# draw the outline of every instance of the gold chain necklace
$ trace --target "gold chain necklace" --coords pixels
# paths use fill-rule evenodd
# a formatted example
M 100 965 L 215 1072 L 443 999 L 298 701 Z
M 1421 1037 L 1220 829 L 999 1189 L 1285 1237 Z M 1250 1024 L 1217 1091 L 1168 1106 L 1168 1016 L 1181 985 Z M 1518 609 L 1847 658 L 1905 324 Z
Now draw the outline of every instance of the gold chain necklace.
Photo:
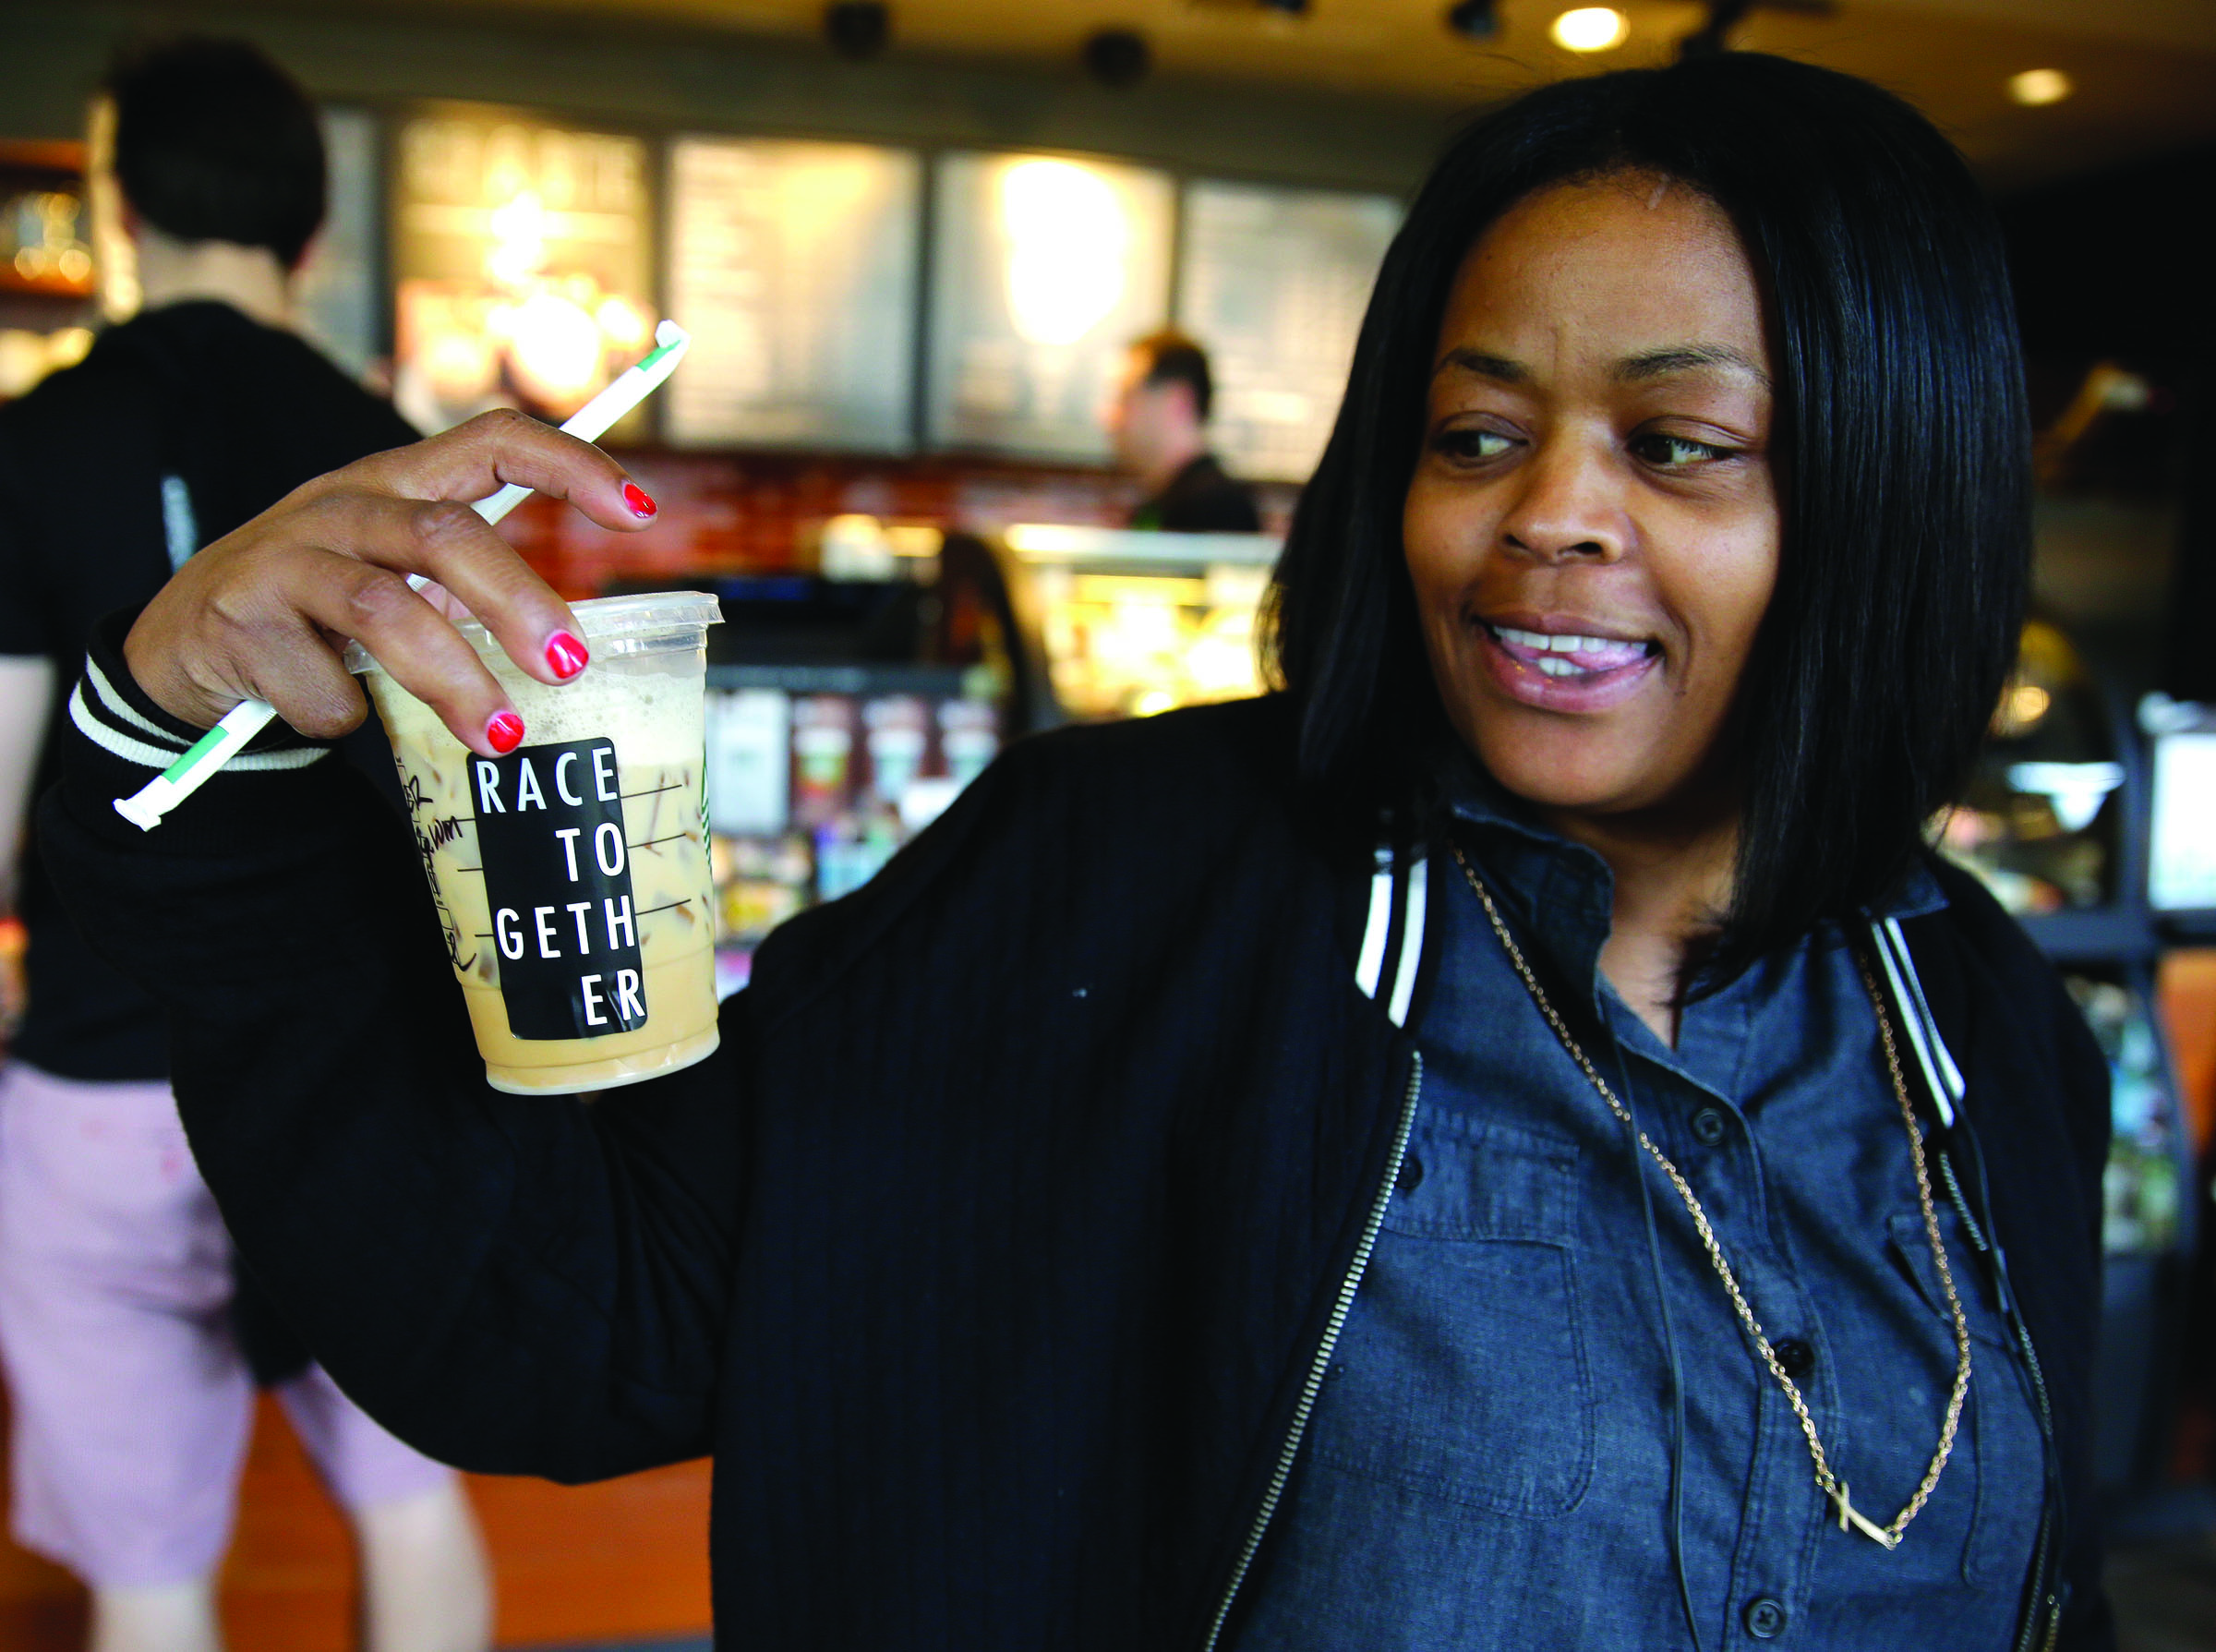
M 1907 1128 L 1925 1229 L 1950 1313 L 1958 1361 L 1937 1446 L 1919 1488 L 1889 1525 L 1880 1527 L 1852 1507 L 1848 1486 L 1831 1468 L 1811 1412 L 1797 1383 L 1785 1369 L 1741 1289 L 1698 1198 L 1680 1172 L 1637 1124 L 1589 1059 L 1548 997 L 1506 926 L 1489 893 L 1456 844 L 1450 848 L 1531 997 L 1564 1047 L 1618 1119 L 1635 1133 L 1640 1145 L 1660 1168 L 1685 1203 L 1705 1251 L 1761 1360 L 1782 1389 L 1806 1438 L 1818 1488 L 1837 1509 L 1841 1532 L 1853 1528 L 1889 1550 L 1898 1547 L 1904 1530 L 1929 1501 L 1950 1456 L 1970 1377 L 1971 1360 L 1967 1322 L 1939 1231 L 1921 1140 L 1907 1089 L 1890 1019 L 1866 962 L 1856 953 L 1857 967 L 1875 1011 L 1891 1080 Z

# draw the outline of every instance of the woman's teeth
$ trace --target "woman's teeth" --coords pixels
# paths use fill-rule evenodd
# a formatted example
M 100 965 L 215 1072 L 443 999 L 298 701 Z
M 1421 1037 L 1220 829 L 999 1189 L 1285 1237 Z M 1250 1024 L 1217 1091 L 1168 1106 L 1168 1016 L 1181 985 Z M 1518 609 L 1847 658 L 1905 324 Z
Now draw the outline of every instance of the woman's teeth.
M 1596 674 L 1620 669 L 1647 657 L 1651 646 L 1646 643 L 1593 635 L 1544 633 L 1503 626 L 1488 626 L 1488 630 L 1511 656 L 1551 677 Z

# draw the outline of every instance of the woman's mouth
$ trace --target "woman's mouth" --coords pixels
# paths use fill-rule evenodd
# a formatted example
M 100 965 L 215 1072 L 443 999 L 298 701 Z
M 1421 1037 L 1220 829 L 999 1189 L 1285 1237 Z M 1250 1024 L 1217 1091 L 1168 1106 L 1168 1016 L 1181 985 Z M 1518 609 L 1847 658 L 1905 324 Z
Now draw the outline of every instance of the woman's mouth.
M 1557 711 L 1596 711 L 1609 708 L 1633 693 L 1663 657 L 1656 642 L 1570 632 L 1541 632 L 1480 621 L 1479 627 L 1485 639 L 1482 651 L 1496 681 L 1511 696 L 1527 704 Z

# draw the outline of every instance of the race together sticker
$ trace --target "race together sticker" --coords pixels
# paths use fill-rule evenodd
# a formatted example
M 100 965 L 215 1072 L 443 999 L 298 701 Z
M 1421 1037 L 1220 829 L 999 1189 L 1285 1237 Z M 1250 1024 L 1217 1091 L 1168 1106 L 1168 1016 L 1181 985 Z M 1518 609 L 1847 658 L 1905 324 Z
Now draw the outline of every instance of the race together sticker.
M 643 966 L 624 833 L 620 780 L 613 743 L 606 738 L 521 748 L 500 758 L 471 758 L 477 838 L 500 965 L 500 988 L 512 1036 L 525 1040 L 591 1038 L 635 1030 L 647 1020 Z

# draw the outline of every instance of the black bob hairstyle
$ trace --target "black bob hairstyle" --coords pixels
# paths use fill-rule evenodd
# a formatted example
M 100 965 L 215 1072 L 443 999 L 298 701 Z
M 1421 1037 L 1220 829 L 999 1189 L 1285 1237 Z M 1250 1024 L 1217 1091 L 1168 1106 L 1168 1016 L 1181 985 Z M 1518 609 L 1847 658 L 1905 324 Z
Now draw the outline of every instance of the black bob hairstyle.
M 1378 276 L 1335 430 L 1295 516 L 1264 617 L 1265 662 L 1295 703 L 1303 777 L 1311 783 L 1375 790 L 1444 726 L 1403 555 L 1402 508 L 1423 438 L 1438 331 L 1458 267 L 1476 238 L 1513 203 L 1544 187 L 1628 170 L 1665 175 L 1712 199 L 1734 221 L 1768 303 L 1776 381 L 1771 442 L 1778 476 L 1782 552 L 1777 585 L 1740 688 L 1736 721 L 1743 807 L 1734 900 L 1704 978 L 1712 982 L 1827 919 L 1847 921 L 1883 897 L 1906 874 L 1930 814 L 1957 795 L 2016 654 L 2029 575 L 2030 473 L 2019 350 L 2000 236 L 1991 209 L 1957 152 L 1929 123 L 1896 97 L 1854 78 L 1770 56 L 1730 54 L 1553 84 L 1479 119 L 1451 144 L 1421 190 Z
M 242 41 L 187 36 L 124 49 L 111 66 L 102 88 L 115 108 L 114 174 L 125 199 L 153 226 L 182 241 L 215 240 L 269 248 L 287 271 L 296 268 L 326 213 L 326 154 L 314 106 L 294 80 L 259 49 Z

